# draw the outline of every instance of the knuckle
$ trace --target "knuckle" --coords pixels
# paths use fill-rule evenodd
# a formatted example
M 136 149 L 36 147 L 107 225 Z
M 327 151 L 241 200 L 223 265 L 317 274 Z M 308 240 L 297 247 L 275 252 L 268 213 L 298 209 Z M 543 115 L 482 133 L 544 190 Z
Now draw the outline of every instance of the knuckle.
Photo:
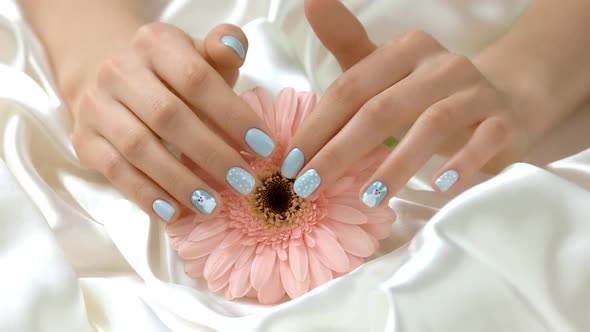
M 509 132 L 508 126 L 505 120 L 501 119 L 499 119 L 492 122 L 489 129 L 490 130 L 492 135 L 497 142 L 503 141 L 506 136 L 508 135 L 508 130 Z
M 374 123 L 378 125 L 384 124 L 389 121 L 389 114 L 388 110 L 390 106 L 389 102 L 383 98 L 376 97 L 368 101 L 363 107 L 363 111 L 368 118 Z
M 340 78 L 334 81 L 330 87 L 331 94 L 335 99 L 340 100 L 344 99 L 345 100 L 349 99 L 352 94 L 357 90 L 357 87 L 361 79 L 357 73 L 350 71 L 344 75 Z
M 113 183 L 117 178 L 125 164 L 125 159 L 117 153 L 113 152 L 105 153 L 102 159 L 104 161 L 100 170 L 105 177 Z
M 153 126 L 156 130 L 160 130 L 164 127 L 173 122 L 178 112 L 178 108 L 176 106 L 174 101 L 169 98 L 157 98 L 152 101 L 151 107 L 153 119 Z
M 471 72 L 475 70 L 475 67 L 472 62 L 467 56 L 459 54 L 451 54 L 448 59 L 445 67 L 446 71 L 454 73 L 461 72 Z
M 328 162 L 332 165 L 338 165 L 342 166 L 346 164 L 344 163 L 343 162 L 343 158 L 340 154 L 336 148 L 330 147 L 329 148 L 325 148 L 322 153 L 323 153 L 323 160 L 330 161 Z
M 140 49 L 150 49 L 154 45 L 156 45 L 166 31 L 167 29 L 167 25 L 163 23 L 159 22 L 155 22 L 144 25 L 138 29 L 133 40 L 132 44 Z
M 423 120 L 428 129 L 435 132 L 439 132 L 447 130 L 452 127 L 453 123 L 454 123 L 452 107 L 447 103 L 440 102 L 432 106 L 424 112 L 423 116 Z
M 189 90 L 204 86 L 209 79 L 210 74 L 208 68 L 204 64 L 194 61 L 190 62 L 185 71 L 185 81 Z
M 217 149 L 208 149 L 205 154 L 202 160 L 202 167 L 205 169 L 218 169 L 215 167 L 219 166 L 220 155 L 220 151 Z
M 149 140 L 149 135 L 142 130 L 137 130 L 129 133 L 125 140 L 122 144 L 120 148 L 121 153 L 125 156 L 130 159 L 134 159 L 138 156 L 142 155 Z
M 411 30 L 413 31 L 409 31 L 405 32 L 398 36 L 398 38 L 394 39 L 395 44 L 396 43 L 405 44 L 413 44 L 411 45 L 423 43 L 427 40 L 428 42 L 432 40 L 432 38 L 429 34 L 422 30 Z
M 149 205 L 149 201 L 150 202 L 154 200 L 149 198 L 153 195 L 153 191 L 150 184 L 146 181 L 140 181 L 133 187 L 131 195 L 131 199 L 138 203 L 140 206 Z

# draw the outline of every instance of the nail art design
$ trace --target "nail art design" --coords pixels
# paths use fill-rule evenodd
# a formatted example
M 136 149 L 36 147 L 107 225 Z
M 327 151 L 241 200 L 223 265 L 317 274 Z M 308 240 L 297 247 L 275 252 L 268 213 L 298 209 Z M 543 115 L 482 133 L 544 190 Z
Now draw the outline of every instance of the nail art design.
M 255 128 L 251 128 L 246 132 L 245 139 L 246 142 L 250 147 L 255 152 L 259 155 L 265 158 L 271 155 L 275 147 L 275 144 L 272 138 L 259 129 Z
M 192 193 L 191 197 L 191 201 L 194 206 L 200 211 L 204 214 L 207 215 L 211 214 L 216 207 L 217 203 L 214 197 L 210 195 L 207 191 L 203 190 L 197 190 Z
M 170 221 L 175 212 L 175 208 L 172 205 L 161 199 L 156 199 L 153 203 L 152 207 L 154 212 L 161 218 L 165 221 L 168 222 Z
M 381 202 L 387 194 L 388 188 L 383 182 L 379 181 L 374 181 L 368 188 L 362 197 L 362 202 L 366 205 L 371 208 L 377 207 Z
M 306 198 L 318 188 L 321 182 L 321 178 L 318 172 L 314 169 L 309 169 L 303 174 L 297 178 L 294 184 L 294 190 L 297 195 L 303 198 Z
M 231 167 L 226 174 L 226 179 L 229 184 L 237 191 L 244 195 L 249 194 L 253 189 L 255 185 L 255 180 L 253 176 L 245 170 L 239 167 Z
M 302 167 L 304 163 L 304 157 L 302 151 L 297 148 L 293 148 L 289 153 L 284 160 L 281 169 L 281 174 L 285 177 L 291 179 L 295 178 L 295 177 Z
M 448 170 L 441 175 L 435 180 L 435 184 L 439 189 L 442 192 L 446 192 L 458 179 L 459 175 L 457 171 L 453 170 Z
M 245 55 L 244 47 L 243 46 L 241 42 L 236 38 L 232 36 L 224 36 L 221 38 L 221 42 L 225 45 L 231 48 L 243 59 Z

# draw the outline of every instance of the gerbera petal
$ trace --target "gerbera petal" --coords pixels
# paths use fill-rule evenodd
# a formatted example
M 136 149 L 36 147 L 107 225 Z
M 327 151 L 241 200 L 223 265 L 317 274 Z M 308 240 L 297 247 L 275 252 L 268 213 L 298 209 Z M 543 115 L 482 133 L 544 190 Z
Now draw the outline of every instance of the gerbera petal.
M 241 229 L 234 229 L 227 235 L 220 245 L 221 248 L 226 248 L 231 246 L 237 242 L 241 239 L 244 233 Z
M 268 280 L 258 292 L 258 299 L 261 304 L 272 304 L 277 302 L 283 298 L 285 294 L 285 291 L 281 279 L 279 269 L 279 264 L 273 264 L 273 267 L 269 276 Z
M 242 93 L 241 97 L 250 107 L 260 118 L 263 118 L 262 107 L 259 97 L 258 93 L 256 93 L 263 89 L 255 89 Z
M 354 270 L 359 267 L 365 262 L 364 258 L 349 254 L 348 255 L 348 256 L 350 264 L 350 269 L 351 271 Z
M 204 276 L 206 280 L 212 279 L 216 279 L 222 275 L 228 270 L 232 267 L 235 262 L 239 257 L 244 247 L 239 243 L 232 246 L 225 248 L 219 246 L 213 250 L 208 259 L 205 265 L 204 272 Z
M 191 277 L 194 278 L 202 277 L 203 275 L 204 267 L 208 257 L 205 256 L 200 258 L 185 261 L 185 273 Z
M 313 289 L 333 279 L 332 271 L 328 267 L 321 263 L 311 249 L 307 249 L 308 253 L 309 266 L 310 284 L 310 289 Z
M 315 228 L 311 234 L 311 235 L 320 245 L 315 246 L 313 249 L 316 256 L 324 265 L 337 272 L 345 272 L 349 271 L 349 262 L 346 253 L 338 241 L 325 231 L 319 228 Z
M 286 88 L 281 90 L 275 99 L 274 106 L 275 110 L 289 110 L 289 112 L 276 112 L 277 114 L 275 120 L 275 127 L 280 136 L 287 139 L 292 136 L 291 125 L 296 112 L 297 106 L 297 100 L 296 95 L 294 89 L 290 88 Z M 288 123 L 287 121 L 292 121 Z M 284 128 L 287 127 L 287 130 Z
M 174 250 L 178 250 L 179 247 L 186 241 L 187 237 L 188 236 L 174 236 L 176 237 L 172 237 L 170 241 L 170 245 Z
M 195 219 L 194 213 L 189 214 L 180 218 L 175 222 L 171 224 L 166 224 L 166 231 L 168 235 L 172 237 L 176 236 L 187 235 L 199 224 Z
M 298 101 L 296 114 L 292 126 L 292 133 L 295 134 L 299 127 L 307 117 L 313 110 L 318 100 L 318 96 L 314 93 L 298 93 L 297 96 Z
M 229 290 L 233 298 L 238 298 L 242 297 L 247 294 L 251 287 L 250 278 L 250 272 L 253 261 L 253 259 L 249 259 L 240 269 L 234 267 L 229 280 Z
M 327 216 L 337 221 L 348 224 L 363 224 L 367 223 L 367 217 L 364 213 L 353 207 L 334 203 L 329 203 L 327 207 L 328 207 L 328 211 Z
M 216 292 L 222 289 L 228 285 L 232 270 L 230 269 L 218 278 L 213 280 L 208 280 L 208 287 L 212 292 Z
M 288 259 L 288 255 L 286 250 L 284 248 L 280 247 L 276 249 L 275 249 L 277 253 L 277 257 L 282 261 L 286 261 Z
M 296 244 L 295 241 L 291 241 L 289 247 L 289 263 L 295 279 L 298 281 L 302 281 L 306 279 L 308 275 L 308 269 L 309 263 L 308 259 L 307 250 L 305 246 Z
M 208 220 L 199 224 L 194 230 L 190 233 L 189 238 L 190 241 L 200 241 L 212 237 L 212 236 L 225 231 L 228 227 L 228 223 L 222 220 L 216 219 Z
M 280 269 L 280 273 L 282 284 L 285 290 L 289 297 L 293 299 L 298 297 L 304 294 L 309 290 L 310 282 L 309 278 L 305 279 L 301 281 L 296 280 L 290 267 L 289 263 L 285 261 L 281 261 L 279 264 Z
M 303 237 L 306 247 L 307 245 L 310 249 L 311 248 L 315 247 L 316 244 L 314 239 L 308 234 L 310 233 L 304 233 Z
M 336 195 L 340 194 L 348 189 L 355 181 L 355 177 L 351 176 L 344 176 L 331 185 L 324 191 L 324 195 L 328 198 L 330 198 Z
M 261 88 L 257 88 L 253 91 L 256 93 L 259 102 L 261 106 L 261 117 L 265 122 L 269 128 L 272 132 L 275 136 L 278 132 L 278 128 L 276 126 L 276 120 L 277 112 L 275 107 L 275 103 L 272 97 L 267 90 Z
M 260 253 L 255 256 L 252 266 L 251 273 L 251 279 L 252 285 L 256 290 L 260 291 L 268 281 L 275 265 L 276 255 L 276 251 L 269 246 L 265 246 Z
M 324 220 L 323 224 L 330 228 L 335 233 L 338 240 L 344 250 L 351 254 L 363 257 L 367 257 L 373 254 L 376 248 L 370 235 L 362 228 L 356 225 L 352 225 L 336 222 L 328 219 Z
M 235 264 L 235 268 L 237 269 L 241 269 L 247 262 L 251 258 L 255 251 L 256 247 L 257 246 L 251 245 L 249 246 L 244 246 L 245 249 L 243 250 Z
M 202 257 L 210 254 L 221 242 L 227 235 L 226 231 L 213 236 L 210 238 L 195 242 L 191 241 L 186 241 L 182 243 L 178 250 L 179 256 L 185 259 L 193 259 Z
M 362 228 L 378 240 L 381 240 L 386 238 L 391 234 L 392 228 L 392 224 L 389 222 L 386 222 L 382 223 L 378 223 L 374 224 L 370 223 L 369 224 L 361 225 Z

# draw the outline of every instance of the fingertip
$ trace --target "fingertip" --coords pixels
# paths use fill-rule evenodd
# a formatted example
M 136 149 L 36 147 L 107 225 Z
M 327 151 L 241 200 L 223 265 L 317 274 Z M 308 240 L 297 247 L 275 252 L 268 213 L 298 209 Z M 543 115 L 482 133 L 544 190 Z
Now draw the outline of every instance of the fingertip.
M 243 63 L 247 53 L 248 47 L 248 41 L 242 30 L 236 26 L 228 24 L 223 24 L 216 27 L 209 33 L 205 39 L 205 49 L 208 56 L 218 67 L 225 68 L 239 68 Z
M 169 199 L 162 199 L 158 198 L 153 201 L 152 205 L 152 209 L 154 213 L 158 216 L 161 221 L 167 224 L 173 222 L 178 219 L 180 210 L 177 204 Z

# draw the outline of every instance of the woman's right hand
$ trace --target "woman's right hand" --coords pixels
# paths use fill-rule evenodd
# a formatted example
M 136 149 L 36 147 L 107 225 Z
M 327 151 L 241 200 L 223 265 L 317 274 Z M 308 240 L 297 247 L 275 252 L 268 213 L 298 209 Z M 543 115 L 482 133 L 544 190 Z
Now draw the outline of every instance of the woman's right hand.
M 160 139 L 174 146 L 208 173 L 215 183 L 229 185 L 242 194 L 248 194 L 253 188 L 255 180 L 247 171 L 249 167 L 238 151 L 249 151 L 265 157 L 271 154 L 274 144 L 263 121 L 234 93 L 230 85 L 234 82 L 247 50 L 247 39 L 239 28 L 229 25 L 221 25 L 212 30 L 202 42 L 196 41 L 179 29 L 163 23 L 151 23 L 140 28 L 133 39 L 125 49 L 103 61 L 89 81 L 82 87 L 72 106 L 74 121 L 72 141 L 81 163 L 99 171 L 121 191 L 151 215 L 156 215 L 165 221 L 175 221 L 185 207 L 208 215 L 213 213 L 221 198 L 207 183 L 195 175 L 169 152 Z M 204 122 L 212 122 L 220 131 L 214 130 Z

